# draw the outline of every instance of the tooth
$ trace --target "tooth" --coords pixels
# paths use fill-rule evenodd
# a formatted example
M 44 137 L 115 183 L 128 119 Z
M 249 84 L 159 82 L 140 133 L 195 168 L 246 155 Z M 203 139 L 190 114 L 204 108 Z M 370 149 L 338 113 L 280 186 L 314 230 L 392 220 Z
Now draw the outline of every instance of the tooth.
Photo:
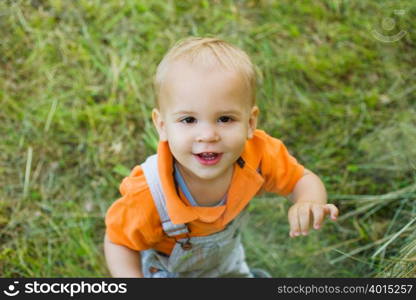
M 206 153 L 202 153 L 199 155 L 205 159 L 211 160 L 215 158 L 217 154 L 212 152 L 204 152 Z

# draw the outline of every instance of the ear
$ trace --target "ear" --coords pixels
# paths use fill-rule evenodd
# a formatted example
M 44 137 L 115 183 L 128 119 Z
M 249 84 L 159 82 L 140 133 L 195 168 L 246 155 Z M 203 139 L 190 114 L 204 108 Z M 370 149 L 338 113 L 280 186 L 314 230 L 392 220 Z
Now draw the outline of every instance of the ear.
M 248 139 L 250 139 L 252 138 L 257 125 L 257 119 L 259 112 L 259 110 L 257 106 L 253 106 L 250 113 L 249 123 L 248 130 Z
M 154 108 L 152 111 L 152 118 L 153 124 L 154 124 L 159 135 L 159 140 L 162 141 L 167 141 L 167 137 L 165 123 L 161 114 L 158 109 Z

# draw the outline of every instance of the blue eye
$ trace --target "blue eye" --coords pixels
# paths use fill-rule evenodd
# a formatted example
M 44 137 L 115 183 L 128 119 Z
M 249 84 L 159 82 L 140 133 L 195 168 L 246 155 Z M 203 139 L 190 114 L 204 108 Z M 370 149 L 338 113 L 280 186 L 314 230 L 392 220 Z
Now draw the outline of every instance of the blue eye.
M 194 117 L 187 117 L 183 119 L 182 118 L 181 122 L 187 124 L 191 124 L 197 121 L 196 120 Z
M 231 122 L 232 120 L 232 118 L 228 116 L 223 116 L 219 118 L 219 121 L 224 123 Z

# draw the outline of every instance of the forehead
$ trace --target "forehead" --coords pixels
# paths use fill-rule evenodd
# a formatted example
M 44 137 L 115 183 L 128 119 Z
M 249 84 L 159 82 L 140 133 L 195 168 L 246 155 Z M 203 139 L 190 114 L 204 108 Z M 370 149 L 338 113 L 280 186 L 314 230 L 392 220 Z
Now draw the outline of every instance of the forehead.
M 222 104 L 226 106 L 228 101 L 235 104 L 240 100 L 241 104 L 249 104 L 249 92 L 242 75 L 236 71 L 226 69 L 217 63 L 212 63 L 208 64 L 183 61 L 176 61 L 171 64 L 165 75 L 164 83 L 161 88 L 161 107 L 166 106 L 185 104 L 190 101 L 195 103 L 209 102 L 213 104 L 219 100 L 223 101 Z

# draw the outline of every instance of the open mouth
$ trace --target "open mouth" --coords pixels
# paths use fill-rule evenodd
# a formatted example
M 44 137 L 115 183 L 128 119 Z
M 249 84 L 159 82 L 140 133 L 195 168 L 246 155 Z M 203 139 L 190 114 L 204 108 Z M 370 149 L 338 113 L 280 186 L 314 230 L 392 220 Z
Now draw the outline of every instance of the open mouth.
M 194 154 L 194 155 L 201 164 L 206 165 L 211 165 L 215 164 L 219 162 L 222 156 L 222 153 L 208 152 L 202 152 L 204 153 Z

